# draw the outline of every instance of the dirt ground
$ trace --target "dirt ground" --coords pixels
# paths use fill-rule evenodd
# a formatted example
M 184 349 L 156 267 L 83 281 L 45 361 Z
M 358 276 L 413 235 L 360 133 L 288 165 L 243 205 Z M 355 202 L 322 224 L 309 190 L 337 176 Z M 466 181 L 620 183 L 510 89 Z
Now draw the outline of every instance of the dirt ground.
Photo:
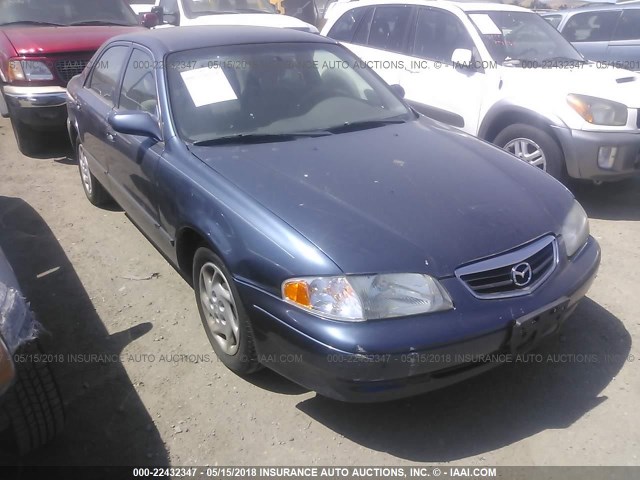
M 10 259 L 36 314 L 48 332 L 41 337 L 46 350 L 55 356 L 53 367 L 63 393 L 68 418 L 65 432 L 55 443 L 23 459 L 0 452 L 0 462 L 32 464 L 111 465 L 395 465 L 449 462 L 468 465 L 640 465 L 640 351 L 636 343 L 640 338 L 640 179 L 601 187 L 580 187 L 576 194 L 590 215 L 592 233 L 602 245 L 603 259 L 599 277 L 560 336 L 541 347 L 545 361 L 506 365 L 462 384 L 416 398 L 384 404 L 351 405 L 322 398 L 266 370 L 246 379 L 230 373 L 213 355 L 201 325 L 191 289 L 119 210 L 97 210 L 83 196 L 76 164 L 65 157 L 63 141 L 52 145 L 50 158 L 30 159 L 18 153 L 9 122 L 0 118 L 0 244 Z

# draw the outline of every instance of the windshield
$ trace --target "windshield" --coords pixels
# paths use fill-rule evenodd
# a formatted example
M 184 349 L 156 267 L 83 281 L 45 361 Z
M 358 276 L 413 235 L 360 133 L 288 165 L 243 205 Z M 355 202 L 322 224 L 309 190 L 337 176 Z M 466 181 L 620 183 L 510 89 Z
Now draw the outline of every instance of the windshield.
M 187 16 L 192 17 L 204 15 L 241 12 L 242 13 L 276 13 L 272 4 L 267 0 L 183 0 L 183 5 Z
M 180 52 L 169 55 L 167 61 L 168 90 L 175 124 L 181 137 L 188 142 L 199 143 L 227 137 L 308 136 L 337 133 L 351 129 L 372 128 L 388 123 L 403 122 L 414 118 L 413 112 L 393 94 L 387 85 L 353 55 L 340 46 L 314 43 L 268 44 L 221 47 Z
M 553 66 L 553 62 L 582 62 L 583 58 L 574 48 L 556 29 L 536 13 L 530 12 L 489 11 L 485 12 L 475 12 L 467 14 L 475 25 L 492 57 L 497 62 L 504 65 L 529 67 L 542 66 Z
M 122 0 L 0 0 L 0 25 L 19 24 L 51 24 L 56 25 L 95 24 L 138 25 L 138 21 L 135 15 L 128 5 Z

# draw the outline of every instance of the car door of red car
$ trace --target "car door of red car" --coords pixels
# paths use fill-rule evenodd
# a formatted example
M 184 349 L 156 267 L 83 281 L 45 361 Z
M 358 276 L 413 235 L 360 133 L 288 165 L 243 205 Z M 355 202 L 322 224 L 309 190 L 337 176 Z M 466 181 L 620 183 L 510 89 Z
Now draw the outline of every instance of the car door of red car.
M 112 194 L 135 222 L 149 235 L 153 237 L 159 227 L 155 189 L 155 175 L 159 160 L 164 150 L 164 142 L 144 136 L 113 132 L 111 141 L 114 151 L 108 167 Z M 140 112 L 150 115 L 160 126 L 160 112 L 158 100 L 155 67 L 156 63 L 151 53 L 142 47 L 135 46 L 127 62 L 115 109 L 115 113 Z
M 117 44 L 107 49 L 94 61 L 84 86 L 78 93 L 77 101 L 75 105 L 78 124 L 83 126 L 83 130 L 80 132 L 91 170 L 96 178 L 104 185 L 108 187 L 109 182 L 108 175 L 109 158 L 113 155 L 113 143 L 110 139 L 113 133 L 107 123 L 107 117 L 114 107 L 116 100 L 116 93 L 119 89 L 124 64 L 130 51 L 130 44 Z

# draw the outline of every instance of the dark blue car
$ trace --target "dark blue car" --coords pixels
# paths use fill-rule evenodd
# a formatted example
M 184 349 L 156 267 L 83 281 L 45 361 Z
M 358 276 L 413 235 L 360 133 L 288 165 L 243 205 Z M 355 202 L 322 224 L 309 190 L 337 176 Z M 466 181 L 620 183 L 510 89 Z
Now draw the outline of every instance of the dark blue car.
M 265 365 L 294 381 L 327 396 L 346 401 L 378 401 L 412 395 L 459 381 L 497 365 L 506 355 L 527 352 L 543 338 L 557 331 L 590 286 L 600 264 L 600 247 L 590 235 L 586 214 L 567 189 L 543 172 L 490 145 L 416 114 L 403 102 L 400 88 L 391 88 L 351 53 L 330 39 L 291 30 L 250 27 L 184 27 L 114 37 L 97 52 L 89 68 L 69 83 L 69 127 L 86 196 L 96 205 L 114 199 L 156 247 L 193 287 L 202 322 L 216 354 L 232 371 L 245 375 Z

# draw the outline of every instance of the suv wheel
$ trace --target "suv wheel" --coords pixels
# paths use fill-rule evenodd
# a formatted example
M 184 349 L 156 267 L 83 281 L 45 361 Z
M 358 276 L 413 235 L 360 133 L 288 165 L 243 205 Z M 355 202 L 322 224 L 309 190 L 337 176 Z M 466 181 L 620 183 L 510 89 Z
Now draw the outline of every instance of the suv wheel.
M 536 127 L 522 124 L 515 124 L 507 127 L 498 134 L 493 143 L 520 159 L 545 171 L 560 181 L 564 181 L 567 177 L 563 154 L 561 149 L 557 142 L 546 132 Z
M 240 375 L 244 375 L 252 373 L 260 368 L 255 349 L 251 325 L 230 272 L 219 257 L 206 247 L 200 247 L 195 254 L 193 264 L 193 283 L 197 305 L 203 325 L 209 340 L 218 358 L 231 370 Z
M 31 342 L 18 351 L 27 358 L 34 357 L 38 360 L 16 363 L 16 381 L 3 399 L 2 409 L 9 420 L 12 429 L 19 453 L 23 455 L 40 447 L 52 440 L 64 427 L 64 412 L 62 399 L 52 373 L 48 364 L 42 360 L 43 356 L 37 342 Z

